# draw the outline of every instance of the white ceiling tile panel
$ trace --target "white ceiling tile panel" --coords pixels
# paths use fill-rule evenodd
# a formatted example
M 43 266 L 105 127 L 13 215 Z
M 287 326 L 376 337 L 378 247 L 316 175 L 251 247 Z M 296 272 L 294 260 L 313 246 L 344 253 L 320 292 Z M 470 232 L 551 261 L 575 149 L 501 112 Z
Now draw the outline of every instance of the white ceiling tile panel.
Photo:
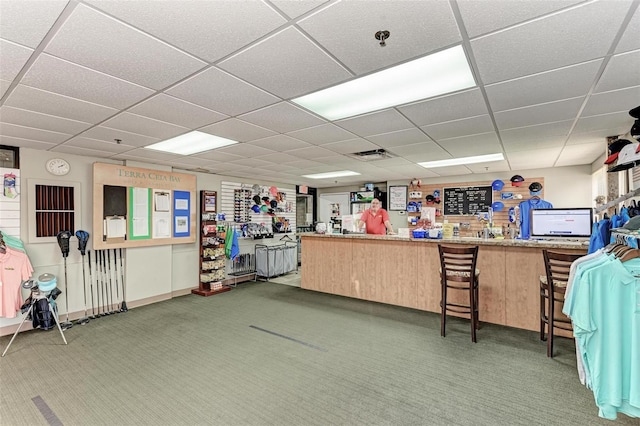
M 433 0 L 402 2 L 400 8 L 396 2 L 375 0 L 377 1 L 347 1 L 335 3 L 301 20 L 299 26 L 314 38 L 341 62 L 358 74 L 366 73 L 393 65 L 409 59 L 459 42 L 461 38 L 449 2 Z M 380 46 L 374 35 L 377 30 L 388 30 L 390 34 L 386 49 Z
M 594 3 L 587 3 L 579 7 L 511 28 L 507 30 L 473 40 L 471 44 L 482 81 L 488 84 L 590 60 L 604 56 L 610 48 L 620 25 L 630 6 L 630 1 L 603 1 Z M 591 36 L 597 31 L 598 37 Z
M 287 133 L 293 137 L 315 145 L 325 144 L 328 143 L 342 141 L 354 138 L 353 134 L 333 124 L 328 123 L 323 125 Z
M 401 130 L 409 129 L 414 127 L 412 123 L 394 109 L 385 110 L 359 116 L 352 118 L 336 121 L 337 125 L 359 136 L 364 137 Z
M 0 107 L 0 121 L 13 124 L 45 130 L 68 134 L 75 134 L 87 129 L 92 124 L 62 118 L 7 106 Z
M 262 156 L 256 158 L 264 161 L 271 162 L 274 167 L 279 165 L 280 163 L 285 164 L 283 163 L 291 162 L 299 160 L 299 157 L 296 157 L 283 152 L 279 152 L 277 153 L 269 154 Z
M 112 18 L 82 5 L 78 5 L 46 48 L 46 52 L 58 57 L 107 74 L 156 90 L 164 88 L 206 66 L 207 64 Z M 105 60 L 105 58 L 119 58 L 116 60 Z
M 254 140 L 249 143 L 261 147 L 280 152 L 286 152 L 293 149 L 298 149 L 311 146 L 311 144 L 302 141 L 291 137 L 286 135 L 274 135 L 266 138 Z
M 123 154 L 115 154 L 119 156 L 127 159 L 148 158 L 156 160 L 165 160 L 171 162 L 175 161 L 180 158 L 185 158 L 183 156 L 176 154 L 169 153 L 153 150 L 142 148 L 138 148 L 127 152 Z
M 508 154 L 508 160 L 513 171 L 514 170 L 524 170 L 528 169 L 553 167 L 563 147 L 557 147 L 555 148 L 550 148 L 526 151 L 522 151 Z
M 375 135 L 367 137 L 368 140 L 377 145 L 384 148 L 392 148 L 396 146 L 401 146 L 407 144 L 411 144 L 430 141 L 429 137 L 417 128 L 413 128 L 411 129 Z
M 189 129 L 153 119 L 125 112 L 124 112 L 102 123 L 101 126 L 152 137 L 161 139 L 165 139 L 185 133 L 189 132 Z
M 280 0 L 273 0 L 270 2 L 291 18 L 295 18 L 306 13 L 315 8 L 328 2 L 328 0 L 308 0 L 302 1 Z
M 0 98 L 4 96 L 6 92 L 9 88 L 11 84 L 11 81 L 0 79 Z
M 491 154 L 502 152 L 502 148 L 495 132 L 488 133 L 455 138 L 438 141 L 438 144 L 448 152 L 455 157 L 464 157 Z
M 498 172 L 509 171 L 511 170 L 507 161 L 503 160 L 501 161 L 482 163 L 468 164 L 464 166 L 472 171 L 470 172 L 477 173 Z
M 471 174 L 471 171 L 467 167 L 460 165 L 456 166 L 439 167 L 432 169 L 428 169 L 432 172 L 440 176 L 449 176 L 464 175 Z
M 637 8 L 622 37 L 616 47 L 615 52 L 619 53 L 639 49 L 640 49 L 640 8 Z
M 517 1 L 503 1 L 489 0 L 477 1 L 459 0 L 457 3 L 464 22 L 465 27 L 470 37 L 474 37 L 497 30 L 541 16 L 561 9 L 583 1 L 584 0 L 534 1 L 529 2 Z
M 0 122 L 0 134 L 11 137 L 26 139 L 50 143 L 60 143 L 70 138 L 73 135 L 62 133 L 38 129 L 35 128 Z
M 4 80 L 12 81 L 16 77 L 32 54 L 33 50 L 5 40 L 0 39 L 0 57 L 3 59 L 0 62 L 0 76 Z
M 116 109 L 88 102 L 62 95 L 34 88 L 20 84 L 15 88 L 7 99 L 5 105 L 23 109 L 36 111 L 42 113 L 95 124 L 119 112 Z
M 76 146 L 72 146 L 65 144 L 61 144 L 63 145 L 58 145 L 50 149 L 51 152 L 54 152 L 70 154 L 84 156 L 102 158 L 111 158 L 115 153 L 108 151 L 104 151 L 86 148 Z
M 56 21 L 68 2 L 67 0 L 46 0 L 36 1 L 14 0 L 2 0 L 0 3 L 0 19 L 1 37 L 32 48 L 36 48 L 48 32 L 51 26 Z
M 485 102 L 479 89 L 473 89 L 458 93 L 444 96 L 420 102 L 398 108 L 401 113 L 418 126 L 422 126 L 476 116 L 483 115 L 488 113 Z
M 602 114 L 613 111 L 622 111 L 629 110 L 639 105 L 640 105 L 640 85 L 637 86 L 608 92 L 596 93 L 590 96 L 585 107 L 582 112 L 582 116 L 589 116 Z
M 480 116 L 446 122 L 427 126 L 422 126 L 421 129 L 432 138 L 435 140 L 445 139 L 450 138 L 473 134 L 485 133 L 490 131 L 494 131 L 494 126 L 489 115 L 482 115 Z
M 599 130 L 607 130 L 609 135 L 616 135 L 626 133 L 631 127 L 634 121 L 634 119 L 628 115 L 628 112 L 618 112 L 616 113 L 606 114 L 580 118 L 576 124 L 574 129 L 574 133 L 578 133 L 589 132 Z
M 556 166 L 568 166 L 576 164 L 589 164 L 599 158 L 602 154 L 606 152 L 604 144 L 600 143 L 589 143 L 591 144 L 569 145 L 564 147 L 555 165 Z
M 392 172 L 399 173 L 403 177 L 408 179 L 412 179 L 414 177 L 424 178 L 425 177 L 436 177 L 437 175 L 421 166 L 413 164 L 407 164 L 409 165 L 393 166 L 388 166 L 384 169 Z
M 388 150 L 394 154 L 395 154 L 415 162 L 420 162 L 437 160 L 446 159 L 452 156 L 444 150 L 444 149 L 434 142 L 429 141 L 416 144 L 395 147 Z
M 531 106 L 495 113 L 496 124 L 500 130 L 515 128 L 559 121 L 572 119 L 576 117 L 584 99 L 581 97 L 572 99 Z
M 55 146 L 55 143 L 44 142 L 36 140 L 22 138 L 5 135 L 4 133 L 0 133 L 0 145 L 5 145 L 17 147 L 31 148 L 36 149 L 43 150 L 47 150 Z
M 280 133 L 285 133 L 322 124 L 326 122 L 325 120 L 317 117 L 288 102 L 281 102 L 274 105 L 268 106 L 259 110 L 237 117 L 243 120 Z
M 138 85 L 101 73 L 92 70 L 42 53 L 24 77 L 21 83 L 30 86 L 94 103 L 115 108 L 125 108 L 151 95 L 153 91 Z
M 236 144 L 217 149 L 217 152 L 233 154 L 238 155 L 244 157 L 251 158 L 263 156 L 269 154 L 274 153 L 275 151 L 257 146 L 243 143 Z
M 185 127 L 196 128 L 223 120 L 229 117 L 225 115 L 165 94 L 161 93 L 148 99 L 128 110 L 129 112 L 162 121 Z
M 607 144 L 605 139 L 609 136 L 617 136 L 618 134 L 613 135 L 607 130 L 595 130 L 597 131 L 579 133 L 573 132 L 565 144 L 572 145 L 586 143 L 593 143 L 600 142 L 605 148 Z
M 160 139 L 142 135 L 100 126 L 89 129 L 80 135 L 82 137 L 101 140 L 109 142 L 115 142 L 116 139 L 120 139 L 123 144 L 131 146 L 140 147 L 149 145 L 160 141 Z
M 329 150 L 318 146 L 313 146 L 304 148 L 293 150 L 287 152 L 288 154 L 302 159 L 319 160 L 325 157 L 330 157 L 335 156 L 335 152 Z
M 411 164 L 415 164 L 416 163 L 401 157 L 395 157 L 393 158 L 389 158 L 368 163 L 375 166 L 375 167 L 384 168 L 391 166 L 399 166 Z M 357 162 L 354 164 L 358 164 Z
M 287 162 L 287 164 L 294 167 L 298 167 L 298 168 L 300 172 L 294 172 L 297 174 L 301 175 L 306 173 L 306 170 L 315 167 L 321 166 L 323 164 L 316 161 L 309 160 L 305 159 L 299 159 L 299 160 L 291 162 Z
M 562 136 L 548 136 L 546 137 L 537 137 L 534 142 L 521 140 L 514 140 L 503 143 L 505 151 L 508 154 L 521 151 L 529 151 L 533 149 L 563 147 L 566 137 Z
M 231 118 L 199 129 L 201 131 L 217 136 L 240 142 L 244 142 L 264 138 L 276 134 L 270 130 L 257 126 L 235 118 Z
M 288 28 L 233 56 L 218 64 L 219 67 L 233 74 L 282 98 L 290 98 L 308 93 L 310 89 L 321 89 L 343 81 L 350 78 L 351 74 L 295 28 Z M 261 63 L 260 67 L 251 66 L 256 63 Z
M 232 164 L 236 165 L 256 168 L 260 168 L 267 165 L 271 164 L 270 162 L 263 160 L 259 158 L 242 158 L 232 162 Z
M 537 145 L 537 142 L 543 139 L 553 138 L 557 140 L 559 139 L 564 141 L 569 133 L 574 120 L 563 121 L 523 127 L 500 131 L 501 139 L 505 145 L 518 143 L 531 145 L 529 149 Z
M 640 85 L 640 50 L 629 52 L 613 56 L 607 66 L 603 74 L 596 87 L 596 92 L 603 92 L 628 87 L 636 86 Z M 640 38 L 640 33 L 637 37 Z
M 497 112 L 515 108 L 577 97 L 584 94 L 592 87 L 599 69 L 602 63 L 601 59 L 580 64 L 549 71 L 486 86 L 487 96 L 491 104 L 493 112 Z
M 267 34 L 286 22 L 284 18 L 262 1 L 185 1 L 179 0 L 157 1 L 113 1 L 89 0 L 89 3 L 138 28 L 148 32 L 173 45 L 208 61 L 216 61 Z M 171 17 L 171 25 L 167 25 L 167 17 Z
M 123 144 L 124 143 L 118 144 L 116 142 L 112 142 L 82 137 L 74 137 L 63 144 L 62 146 L 82 148 L 92 150 L 113 153 L 120 153 L 132 150 L 135 146 Z
M 242 156 L 234 154 L 220 152 L 219 149 L 215 149 L 198 154 L 199 157 L 206 159 L 213 160 L 226 163 L 242 158 Z
M 321 145 L 322 147 L 337 153 L 344 154 L 348 154 L 352 153 L 372 150 L 379 149 L 379 146 L 375 144 L 364 139 L 351 139 L 346 141 L 336 142 Z
M 280 100 L 276 97 L 245 82 L 217 68 L 210 68 L 179 84 L 166 92 L 171 95 L 230 116 L 241 114 L 272 104 Z

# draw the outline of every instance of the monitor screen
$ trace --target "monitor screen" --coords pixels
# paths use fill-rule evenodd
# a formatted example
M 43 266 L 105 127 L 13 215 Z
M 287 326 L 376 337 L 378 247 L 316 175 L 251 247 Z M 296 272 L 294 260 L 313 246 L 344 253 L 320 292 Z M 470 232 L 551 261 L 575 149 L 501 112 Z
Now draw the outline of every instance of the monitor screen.
M 531 237 L 538 238 L 587 238 L 591 236 L 593 217 L 593 209 L 589 208 L 555 208 L 549 209 L 530 210 L 531 216 L 530 225 Z

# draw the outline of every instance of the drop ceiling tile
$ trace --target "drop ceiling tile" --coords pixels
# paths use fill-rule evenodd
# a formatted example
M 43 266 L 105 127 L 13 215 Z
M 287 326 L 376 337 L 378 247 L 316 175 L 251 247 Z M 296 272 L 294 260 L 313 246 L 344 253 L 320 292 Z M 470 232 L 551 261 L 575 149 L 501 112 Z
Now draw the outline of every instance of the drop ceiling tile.
M 6 92 L 9 88 L 11 84 L 11 81 L 0 79 L 0 98 L 2 98 L 5 94 Z
M 393 166 L 399 166 L 411 164 L 415 164 L 415 162 L 406 159 L 401 157 L 390 158 L 376 161 L 370 163 L 370 164 L 380 168 L 385 168 Z
M 488 133 L 455 138 L 438 141 L 439 145 L 448 152 L 455 157 L 465 157 L 498 153 L 503 151 L 499 141 L 495 132 Z
M 434 173 L 438 174 L 440 176 L 448 176 L 465 175 L 473 173 L 467 167 L 460 165 L 456 166 L 451 166 L 434 168 L 429 170 Z
M 300 160 L 293 162 L 289 162 L 287 163 L 289 166 L 296 167 L 300 170 L 300 174 L 305 174 L 308 169 L 315 167 L 321 166 L 323 164 L 316 161 L 309 160 L 305 159 L 300 159 Z
M 43 142 L 41 141 L 16 137 L 5 135 L 0 131 L 0 145 L 5 145 L 17 147 L 29 148 L 41 150 L 47 150 L 57 145 L 54 143 Z
M 515 140 L 508 142 L 503 142 L 505 152 L 509 153 L 521 151 L 529 151 L 535 149 L 561 147 L 564 145 L 566 136 L 547 136 L 545 137 L 536 135 L 536 138 L 534 142 L 531 141 Z
M 586 61 L 605 56 L 630 5 L 629 1 L 586 3 L 580 7 L 558 13 L 471 41 L 471 45 L 482 81 L 486 84 L 493 83 Z M 595 32 L 598 36 L 592 37 Z
M 160 160 L 170 161 L 170 164 L 178 159 L 186 157 L 181 155 L 153 150 L 144 148 L 137 148 L 122 154 L 116 154 L 116 156 L 126 159 L 131 159 L 139 161 Z
M 278 98 L 243 81 L 217 68 L 210 68 L 188 79 L 165 92 L 168 94 L 227 115 L 232 116 L 245 113 L 278 102 Z
M 81 137 L 75 137 L 65 142 L 63 146 L 75 148 L 80 148 L 97 151 L 111 153 L 119 153 L 128 151 L 136 148 L 135 146 L 115 143 L 102 140 L 93 139 L 79 136 Z
M 95 124 L 119 112 L 116 109 L 88 102 L 19 84 L 12 92 L 5 102 L 5 105 L 46 114 L 89 123 Z
M 497 126 L 501 130 L 554 122 L 571 119 L 575 119 L 585 98 L 582 97 L 526 107 L 494 113 Z
M 501 172 L 510 171 L 509 163 L 505 160 L 500 161 L 483 163 L 469 164 L 464 166 L 469 169 L 473 173 Z
M 329 150 L 318 146 L 313 146 L 289 151 L 288 150 L 288 154 L 299 158 L 313 160 L 319 160 L 325 157 L 330 157 L 335 156 L 335 152 Z
M 640 8 L 637 8 L 623 35 L 617 45 L 615 51 L 617 53 L 640 49 L 640 39 L 637 34 L 640 34 Z
M 293 2 L 289 0 L 272 0 L 271 3 L 273 4 L 291 18 L 295 18 L 300 16 L 319 6 L 328 2 L 328 0 L 309 0 Z
M 274 135 L 276 133 L 269 130 L 246 122 L 235 118 L 231 118 L 199 129 L 201 131 L 217 136 L 240 142 L 244 142 L 263 138 Z
M 537 146 L 538 142 L 542 140 L 551 138 L 564 142 L 573 124 L 573 119 L 552 123 L 547 123 L 540 125 L 529 126 L 500 131 L 501 138 L 505 147 L 515 144 L 519 144 L 524 146 L 528 145 L 531 149 Z
M 394 109 L 389 109 L 351 118 L 338 121 L 335 122 L 337 125 L 359 136 L 364 137 L 396 131 L 409 129 L 414 127 L 412 123 Z
M 280 163 L 273 163 L 269 165 L 261 167 L 261 169 L 268 171 L 272 171 L 280 173 L 291 171 L 296 169 L 296 167 L 290 166 L 288 164 L 278 162 Z M 270 156 L 264 156 L 266 157 L 264 158 L 268 157 Z
M 197 154 L 200 158 L 218 161 L 226 164 L 238 159 L 242 158 L 242 156 L 234 154 L 220 152 L 218 149 L 213 150 Z
M 5 40 L 0 39 L 0 54 L 3 59 L 0 63 L 0 74 L 4 80 L 13 80 L 19 73 L 33 53 L 33 50 Z
M 640 85 L 640 50 L 629 52 L 613 56 L 607 66 L 596 87 L 595 92 L 603 92 L 623 88 L 636 86 Z
M 630 129 L 634 121 L 634 119 L 628 115 L 628 112 L 618 112 L 614 113 L 579 118 L 574 129 L 574 133 L 581 133 L 602 130 L 606 130 L 609 135 L 617 135 L 625 133 Z
M 140 31 L 122 23 L 100 12 L 80 4 L 73 11 L 71 15 L 44 50 L 55 56 L 127 81 L 158 90 L 166 87 L 206 66 L 206 63 L 182 52 Z
M 573 132 L 565 144 L 570 145 L 587 143 L 591 143 L 600 142 L 604 147 L 608 146 L 606 141 L 608 136 L 618 136 L 618 133 L 612 134 L 607 130 L 598 130 L 590 132 L 581 132 L 579 133 Z
M 276 151 L 281 152 L 286 152 L 293 149 L 298 149 L 306 147 L 313 146 L 310 144 L 299 140 L 286 135 L 276 135 L 265 138 L 254 140 L 250 142 L 250 144 Z
M 76 121 L 39 113 L 27 110 L 18 109 L 8 106 L 4 106 L 0 108 L 0 121 L 13 124 L 45 130 L 68 134 L 76 134 L 90 127 L 91 124 Z
M 565 146 L 560 155 L 555 165 L 556 167 L 578 165 L 591 164 L 607 151 L 603 143 L 590 143 L 589 144 L 571 145 Z
M 304 31 L 316 40 L 342 63 L 358 75 L 387 67 L 424 54 L 459 42 L 461 38 L 452 10 L 448 2 L 436 1 L 416 1 L 402 2 L 401 7 L 395 2 L 377 0 L 364 2 L 358 1 L 336 2 L 302 19 L 298 24 Z M 382 48 L 373 36 L 377 30 L 390 30 L 390 37 L 387 42 L 388 48 Z
M 0 25 L 2 38 L 33 48 L 36 48 L 41 42 L 53 24 L 59 16 L 67 4 L 69 0 L 27 1 L 18 0 L 14 1 L 8 1 L 4 0 L 0 2 Z
M 469 36 L 474 37 L 532 19 L 561 9 L 583 1 L 584 0 L 561 0 L 559 1 L 520 1 L 516 2 L 490 1 L 461 1 L 457 3 L 466 28 Z
M 385 167 L 385 171 L 386 170 L 400 174 L 402 178 L 411 179 L 415 177 L 423 178 L 428 177 L 436 177 L 437 175 L 421 166 L 414 164 L 407 164 L 409 165 L 395 166 L 391 166 Z
M 219 67 L 242 79 L 282 98 L 290 98 L 305 94 L 312 90 L 321 89 L 349 79 L 352 75 L 339 64 L 299 31 L 295 28 L 290 27 L 231 57 L 218 64 Z M 260 63 L 259 67 L 254 65 Z
M 118 115 L 100 124 L 101 126 L 152 137 L 160 139 L 165 139 L 182 134 L 187 133 L 189 129 L 153 119 L 125 112 Z
M 459 119 L 483 115 L 488 113 L 485 102 L 479 89 L 474 89 L 419 102 L 398 108 L 398 110 L 416 125 L 421 126 L 456 120 Z
M 44 90 L 102 105 L 121 109 L 129 106 L 152 94 L 152 90 L 80 66 L 45 54 L 40 54 L 21 82 L 23 84 Z
M 553 167 L 562 149 L 561 145 L 560 147 L 526 151 L 521 151 L 507 154 L 507 158 L 512 170 L 522 170 Z
M 122 144 L 137 147 L 147 146 L 160 141 L 160 139 L 142 135 L 100 126 L 97 126 L 86 131 L 79 136 L 87 138 L 101 140 L 113 143 L 116 139 L 120 139 Z
M 128 110 L 129 112 L 180 126 L 191 128 L 196 128 L 223 120 L 228 117 L 225 115 L 165 94 L 161 93 L 148 99 Z
M 494 131 L 494 126 L 488 114 L 480 116 L 457 120 L 427 126 L 423 126 L 420 128 L 432 138 L 432 139 L 437 140 L 450 138 L 473 134 L 485 133 L 487 132 Z
M 296 138 L 315 145 L 319 145 L 334 142 L 342 141 L 354 138 L 353 134 L 331 123 L 327 123 L 322 125 L 292 132 L 288 132 L 289 136 Z
M 69 134 L 38 129 L 36 128 L 0 122 L 0 134 L 5 136 L 50 143 L 60 143 L 68 139 L 73 135 Z
M 450 154 L 445 151 L 444 149 L 434 142 L 430 141 L 416 144 L 395 147 L 390 150 L 393 154 L 412 160 L 414 162 L 432 161 L 450 158 Z
M 521 107 L 577 97 L 586 94 L 593 84 L 598 71 L 602 63 L 601 59 L 580 64 L 561 68 L 486 86 L 486 92 L 492 108 L 493 112 L 497 112 Z
M 232 164 L 240 166 L 251 167 L 255 168 L 254 169 L 263 167 L 264 166 L 271 165 L 272 163 L 268 161 L 266 161 L 262 159 L 263 157 L 259 158 L 241 158 L 232 162 Z
M 114 16 L 175 46 L 211 62 L 215 61 L 262 37 L 287 21 L 264 2 L 250 1 L 160 1 L 149 2 L 89 0 L 88 2 Z M 171 25 L 167 25 L 167 17 L 171 17 Z
M 268 106 L 259 110 L 237 117 L 243 120 L 274 131 L 280 133 L 285 133 L 310 127 L 322 124 L 326 122 L 325 120 L 317 117 L 288 102 L 281 102 L 274 105 Z
M 581 115 L 586 117 L 590 116 L 622 111 L 627 111 L 639 105 L 640 103 L 640 84 L 638 86 L 606 92 L 596 93 L 590 96 L 584 109 Z
M 368 140 L 377 145 L 384 148 L 393 148 L 393 147 L 423 142 L 432 141 L 427 135 L 417 128 L 411 129 L 375 135 L 367 137 Z
M 259 147 L 245 143 L 236 144 L 217 149 L 216 151 L 223 153 L 233 154 L 248 158 L 253 158 L 262 156 L 276 152 L 269 149 Z
M 364 139 L 355 138 L 357 139 L 351 139 L 346 141 L 336 142 L 320 145 L 324 148 L 340 154 L 347 154 L 378 149 L 380 147 Z
M 257 157 L 258 159 L 278 165 L 279 164 L 285 164 L 288 162 L 292 162 L 297 161 L 301 158 L 281 152 L 269 154 L 263 156 Z
M 108 151 L 104 151 L 86 148 L 61 144 L 63 145 L 58 145 L 50 149 L 51 152 L 55 152 L 89 157 L 106 158 L 111 158 L 115 153 Z

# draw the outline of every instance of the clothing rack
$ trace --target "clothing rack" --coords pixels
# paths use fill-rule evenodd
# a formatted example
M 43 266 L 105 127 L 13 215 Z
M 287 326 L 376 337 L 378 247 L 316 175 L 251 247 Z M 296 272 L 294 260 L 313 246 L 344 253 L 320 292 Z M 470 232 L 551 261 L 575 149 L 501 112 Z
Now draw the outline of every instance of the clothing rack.
M 595 213 L 597 214 L 610 208 L 616 206 L 622 202 L 634 197 L 640 195 L 640 188 L 637 189 L 619 197 L 595 209 Z
M 634 248 L 640 248 L 640 234 L 633 232 L 624 232 L 617 230 L 611 230 L 611 242 L 614 242 L 618 244 L 622 244 Z

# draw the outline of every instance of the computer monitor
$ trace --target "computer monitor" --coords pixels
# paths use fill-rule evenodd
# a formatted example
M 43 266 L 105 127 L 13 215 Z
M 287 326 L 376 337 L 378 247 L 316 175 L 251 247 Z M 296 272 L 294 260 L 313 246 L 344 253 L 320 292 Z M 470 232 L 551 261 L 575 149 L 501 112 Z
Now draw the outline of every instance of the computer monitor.
M 591 236 L 593 220 L 593 208 L 553 208 L 551 209 L 534 209 L 530 211 L 531 216 L 530 225 L 530 234 L 532 238 L 548 238 L 585 239 Z

